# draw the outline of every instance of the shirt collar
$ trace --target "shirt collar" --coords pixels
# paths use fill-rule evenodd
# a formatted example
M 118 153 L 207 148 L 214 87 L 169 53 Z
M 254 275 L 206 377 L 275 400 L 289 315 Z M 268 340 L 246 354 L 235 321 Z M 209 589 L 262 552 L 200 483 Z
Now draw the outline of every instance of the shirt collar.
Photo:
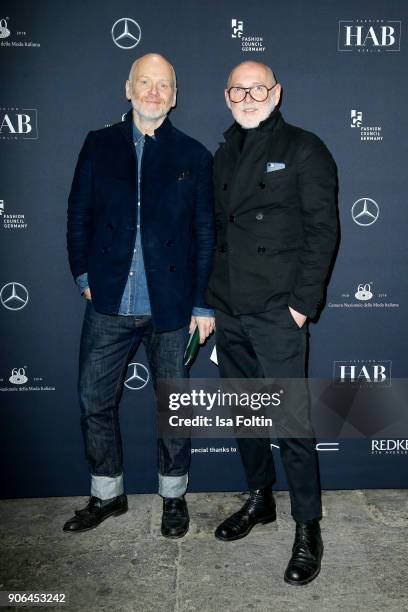
M 234 134 L 238 132 L 242 135 L 252 134 L 250 135 L 260 134 L 266 132 L 273 131 L 279 128 L 284 122 L 283 118 L 278 107 L 275 108 L 268 117 L 264 120 L 255 128 L 246 129 L 241 126 L 235 121 L 224 133 L 224 137 L 227 139 Z
M 134 122 L 135 121 L 132 121 L 133 137 L 135 144 L 138 145 L 143 138 L 144 141 L 145 136 L 137 127 Z

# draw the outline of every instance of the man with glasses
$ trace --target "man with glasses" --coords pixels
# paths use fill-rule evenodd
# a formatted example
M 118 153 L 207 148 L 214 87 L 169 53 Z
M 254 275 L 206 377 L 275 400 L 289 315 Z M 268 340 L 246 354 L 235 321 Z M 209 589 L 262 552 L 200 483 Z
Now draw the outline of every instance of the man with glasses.
M 126 82 L 126 95 L 132 106 L 124 121 L 88 134 L 79 156 L 69 198 L 67 239 L 70 267 L 79 289 L 87 300 L 81 339 L 79 373 L 79 394 L 82 430 L 91 476 L 91 496 L 87 505 L 64 524 L 64 531 L 71 533 L 82 532 L 96 527 L 106 518 L 119 515 L 127 510 L 127 499 L 124 491 L 121 437 L 118 412 L 128 365 L 139 346 L 143 343 L 155 388 L 158 379 L 187 377 L 183 357 L 189 333 L 198 325 L 201 344 L 213 330 L 214 318 L 204 299 L 214 241 L 212 183 L 212 156 L 200 143 L 175 128 L 168 119 L 168 114 L 176 103 L 176 78 L 173 66 L 159 54 L 150 53 L 135 61 Z M 163 498 L 162 535 L 171 538 L 181 537 L 188 531 L 189 517 L 184 495 L 187 487 L 192 443 L 186 438 L 158 440 L 159 493 Z
M 225 141 L 216 152 L 214 160 L 215 205 L 217 238 L 212 270 L 206 295 L 207 302 L 216 309 L 216 341 L 220 376 L 228 378 L 271 378 L 304 379 L 307 341 L 307 319 L 315 318 L 323 301 L 324 286 L 337 241 L 336 166 L 329 152 L 318 136 L 286 123 L 278 109 L 281 93 L 281 86 L 268 66 L 257 62 L 247 61 L 235 67 L 230 74 L 225 92 L 225 100 L 236 122 L 224 133 Z M 291 407 L 307 434 L 279 437 L 280 453 L 288 481 L 292 515 L 296 523 L 295 543 L 284 578 L 290 584 L 303 586 L 319 574 L 323 547 L 320 531 L 321 505 L 318 467 L 312 428 L 310 423 L 307 390 L 304 384 L 305 391 L 296 397 L 296 406 Z M 276 519 L 276 508 L 271 489 L 276 477 L 269 438 L 238 437 L 237 441 L 251 494 L 243 507 L 219 525 L 214 535 L 220 540 L 230 541 L 245 537 L 256 524 L 272 522 Z

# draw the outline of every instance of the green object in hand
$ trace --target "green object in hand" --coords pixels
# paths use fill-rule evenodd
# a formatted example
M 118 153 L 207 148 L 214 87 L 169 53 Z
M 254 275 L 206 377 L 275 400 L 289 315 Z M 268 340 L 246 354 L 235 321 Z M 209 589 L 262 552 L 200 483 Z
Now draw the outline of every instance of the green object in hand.
M 184 353 L 184 365 L 187 367 L 191 366 L 195 359 L 197 355 L 199 347 L 199 340 L 200 338 L 198 325 L 190 335 L 190 337 Z

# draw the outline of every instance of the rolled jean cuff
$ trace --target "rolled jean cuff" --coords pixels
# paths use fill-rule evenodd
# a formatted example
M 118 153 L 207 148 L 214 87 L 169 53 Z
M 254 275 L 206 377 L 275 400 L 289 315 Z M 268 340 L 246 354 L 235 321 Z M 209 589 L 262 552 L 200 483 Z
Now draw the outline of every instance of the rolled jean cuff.
M 180 476 L 168 476 L 159 474 L 159 494 L 163 497 L 167 497 L 171 498 L 180 497 L 184 495 L 187 489 L 188 481 L 188 473 Z
M 113 477 L 93 475 L 92 473 L 91 478 L 91 495 L 97 497 L 102 500 L 110 499 L 118 496 L 124 493 L 123 478 L 123 474 Z

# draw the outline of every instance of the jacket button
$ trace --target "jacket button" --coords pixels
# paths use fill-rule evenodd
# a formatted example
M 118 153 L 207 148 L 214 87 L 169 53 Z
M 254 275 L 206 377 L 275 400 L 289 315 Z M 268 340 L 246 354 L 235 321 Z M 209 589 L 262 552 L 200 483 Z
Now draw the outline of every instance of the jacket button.
M 171 272 L 175 272 L 176 270 L 176 266 L 174 265 L 170 265 L 169 267 L 169 271 Z
M 225 253 L 227 249 L 226 248 L 225 246 L 221 246 L 219 249 L 220 254 L 221 253 Z
M 262 180 L 259 184 L 259 187 L 262 189 L 264 189 L 266 186 L 264 182 Z
M 266 250 L 265 247 L 258 247 L 258 253 L 259 255 L 263 255 L 264 254 Z
M 165 244 L 167 247 L 171 247 L 174 246 L 174 241 L 172 240 L 167 240 L 165 243 Z
M 113 230 L 114 228 L 112 223 L 110 221 L 107 225 L 108 229 L 109 229 Z
M 103 247 L 102 249 L 102 253 L 105 254 L 109 252 L 110 248 L 108 247 Z
M 259 222 L 260 221 L 263 219 L 263 215 L 262 213 L 258 213 L 256 216 L 256 218 Z
M 223 191 L 226 191 L 228 187 L 227 183 L 226 185 L 225 183 L 223 186 Z
M 230 215 L 229 218 L 229 222 L 233 223 L 235 219 L 234 215 Z

